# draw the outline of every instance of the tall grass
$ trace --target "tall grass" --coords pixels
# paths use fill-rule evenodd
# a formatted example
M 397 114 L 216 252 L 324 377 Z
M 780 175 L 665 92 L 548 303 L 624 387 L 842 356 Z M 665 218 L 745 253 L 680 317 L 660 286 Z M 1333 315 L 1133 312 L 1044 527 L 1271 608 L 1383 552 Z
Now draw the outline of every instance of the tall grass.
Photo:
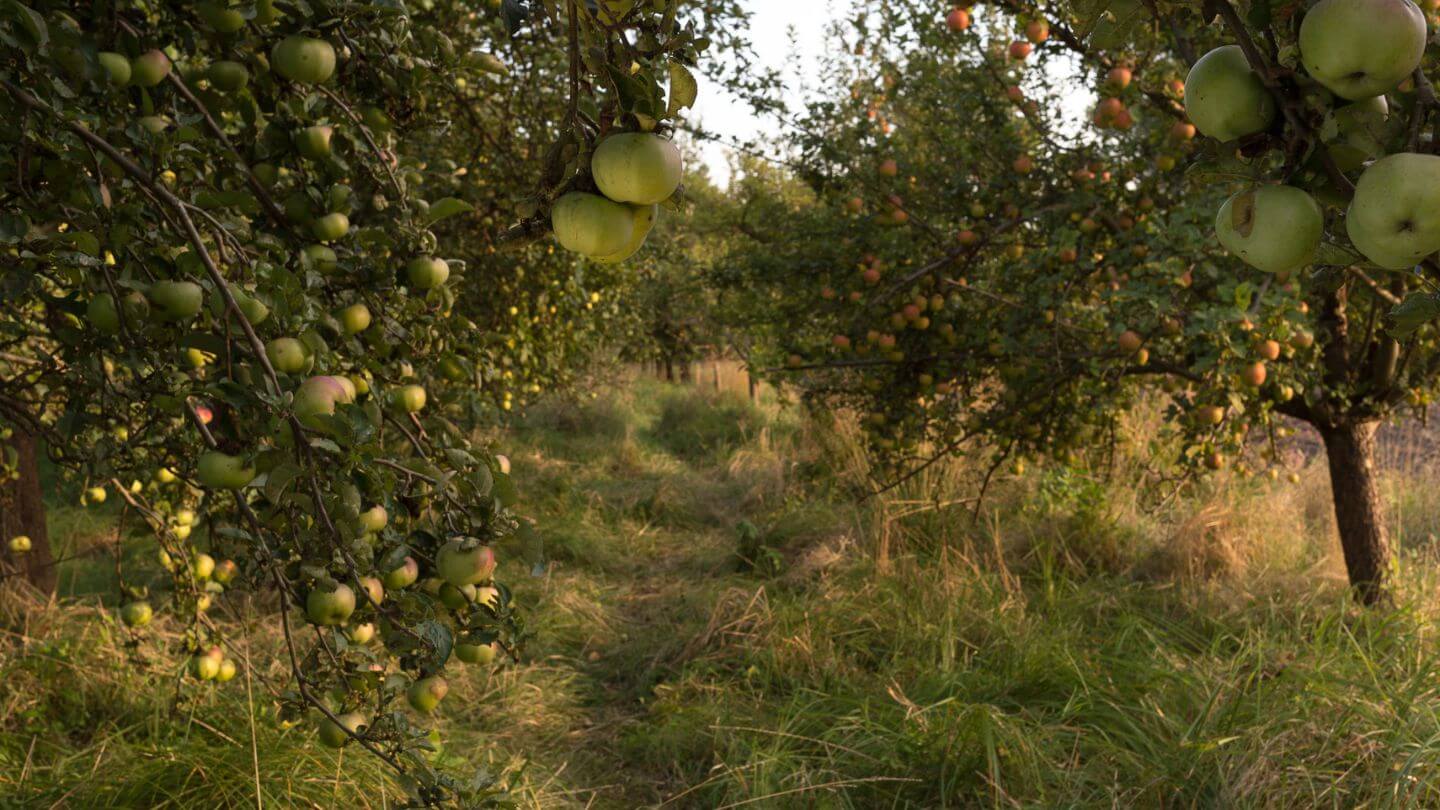
M 947 461 L 878 496 L 858 431 L 848 420 L 752 403 L 731 393 L 645 382 L 535 409 L 502 442 L 511 453 L 528 513 L 546 540 L 548 563 L 539 577 L 513 561 L 507 571 L 538 632 L 521 665 L 456 673 L 441 718 L 447 761 L 478 760 L 494 771 L 525 765 L 512 798 L 522 807 L 866 808 L 1031 807 L 1440 807 L 1440 698 L 1436 688 L 1435 471 L 1412 456 L 1394 455 L 1383 486 L 1402 551 L 1395 607 L 1360 611 L 1346 596 L 1323 463 L 1297 468 L 1299 483 L 1220 474 L 1160 499 L 1142 488 L 1165 458 L 1151 446 L 1150 414 L 1138 415 L 1107 462 L 1002 467 L 978 509 L 974 496 L 988 469 L 979 458 Z M 381 806 L 398 793 L 370 758 L 315 749 L 305 728 L 279 729 L 271 718 L 264 685 L 181 692 L 150 647 L 133 649 L 95 609 L 6 608 L 11 637 L 0 646 L 0 806 L 255 806 L 257 789 L 264 806 Z M 150 669 L 123 664 L 134 651 L 151 658 Z M 274 639 L 252 632 L 256 660 Z

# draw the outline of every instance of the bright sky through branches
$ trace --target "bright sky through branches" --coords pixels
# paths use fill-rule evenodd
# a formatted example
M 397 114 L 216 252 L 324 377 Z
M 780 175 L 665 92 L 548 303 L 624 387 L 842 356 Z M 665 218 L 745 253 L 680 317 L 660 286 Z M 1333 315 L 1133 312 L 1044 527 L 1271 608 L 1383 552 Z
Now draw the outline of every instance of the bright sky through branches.
M 803 109 L 806 95 L 813 95 L 819 84 L 819 73 L 831 22 L 847 17 L 854 10 L 850 0 L 741 0 L 752 15 L 748 37 L 756 55 L 755 70 L 777 69 L 785 82 L 784 99 L 794 113 Z M 744 143 L 759 138 L 783 143 L 784 127 L 772 117 L 759 117 L 745 104 L 720 85 L 701 76 L 701 92 L 690 121 L 730 142 Z M 1074 92 L 1065 94 L 1059 104 L 1064 121 L 1060 130 L 1084 138 L 1085 119 L 1094 99 L 1076 60 L 1059 60 L 1051 68 L 1075 83 Z M 722 143 L 708 141 L 701 144 L 702 155 L 714 179 L 723 186 L 730 180 L 729 155 L 733 150 Z M 934 24 L 943 26 L 944 3 L 937 3 Z M 760 151 L 769 155 L 770 150 L 761 145 Z M 977 13 L 977 25 L 984 15 Z

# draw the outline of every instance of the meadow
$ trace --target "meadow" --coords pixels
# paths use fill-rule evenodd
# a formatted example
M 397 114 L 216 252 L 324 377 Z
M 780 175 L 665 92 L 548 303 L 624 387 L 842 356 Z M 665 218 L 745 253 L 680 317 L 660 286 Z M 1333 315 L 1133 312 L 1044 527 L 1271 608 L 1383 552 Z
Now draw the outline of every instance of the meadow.
M 972 499 L 979 470 L 957 457 L 876 496 L 857 430 L 845 417 L 809 413 L 765 388 L 758 402 L 699 384 L 671 385 L 646 379 L 536 406 L 497 440 L 511 450 L 524 507 L 544 541 L 544 563 L 531 568 L 521 548 L 500 549 L 534 634 L 518 664 L 455 673 L 440 722 L 439 760 L 475 764 L 506 781 L 517 807 L 1408 807 L 1440 805 L 1440 717 L 1436 710 L 1435 473 L 1401 442 L 1388 445 L 1384 494 L 1401 550 L 1394 606 L 1362 610 L 1346 594 L 1323 463 L 1297 467 L 1299 482 L 1220 474 L 1159 504 L 1140 501 L 1136 483 L 1155 462 L 1143 413 L 1128 422 L 1115 459 L 1103 470 L 1049 463 L 1002 471 L 977 513 Z M 175 663 L 146 644 L 127 648 L 114 616 L 114 561 L 108 557 L 114 512 L 77 506 L 62 488 L 50 508 L 62 593 L 49 603 L 9 590 L 3 606 L 0 805 L 20 807 L 390 807 L 401 790 L 374 758 L 315 746 L 313 727 L 276 724 L 271 693 L 284 679 L 271 600 L 225 597 L 211 615 L 239 640 L 244 675 L 191 696 Z M 152 635 L 162 642 L 180 626 L 161 616 Z

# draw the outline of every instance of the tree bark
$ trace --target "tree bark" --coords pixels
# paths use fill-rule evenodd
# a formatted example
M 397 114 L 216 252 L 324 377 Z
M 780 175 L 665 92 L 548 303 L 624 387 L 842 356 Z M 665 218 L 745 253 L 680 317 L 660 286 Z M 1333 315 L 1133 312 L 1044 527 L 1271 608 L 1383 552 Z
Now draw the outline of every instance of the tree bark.
M 38 442 L 34 437 L 16 429 L 7 444 L 15 450 L 18 456 L 19 479 L 0 484 L 0 572 L 0 576 L 14 576 L 16 571 L 44 594 L 54 593 L 57 581 L 55 563 L 49 543 L 40 479 Z M 9 551 L 9 540 L 18 535 L 29 536 L 32 550 L 23 554 L 15 554 Z
M 1342 548 L 1350 583 L 1358 600 L 1369 606 L 1387 600 L 1390 568 L 1390 552 L 1374 460 L 1378 423 L 1372 421 L 1321 428 L 1329 464 L 1333 501 Z

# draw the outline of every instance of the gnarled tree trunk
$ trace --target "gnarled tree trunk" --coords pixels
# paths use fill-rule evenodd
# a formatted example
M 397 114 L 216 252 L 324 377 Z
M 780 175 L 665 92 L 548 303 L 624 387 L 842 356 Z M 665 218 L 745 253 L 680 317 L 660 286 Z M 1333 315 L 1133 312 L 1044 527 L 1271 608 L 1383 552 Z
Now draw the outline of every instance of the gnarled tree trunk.
M 1374 460 L 1378 422 L 1360 422 L 1320 428 L 1327 452 L 1337 525 L 1350 582 L 1361 602 L 1368 605 L 1388 599 L 1388 579 L 1390 571 L 1390 552 Z
M 49 594 L 55 590 L 57 579 L 55 564 L 49 542 L 40 480 L 38 441 L 32 436 L 17 429 L 7 443 L 17 454 L 19 480 L 0 483 L 0 563 L 0 577 L 22 576 L 43 593 Z M 17 535 L 27 535 L 31 541 L 31 550 L 21 555 L 10 552 L 9 541 Z

